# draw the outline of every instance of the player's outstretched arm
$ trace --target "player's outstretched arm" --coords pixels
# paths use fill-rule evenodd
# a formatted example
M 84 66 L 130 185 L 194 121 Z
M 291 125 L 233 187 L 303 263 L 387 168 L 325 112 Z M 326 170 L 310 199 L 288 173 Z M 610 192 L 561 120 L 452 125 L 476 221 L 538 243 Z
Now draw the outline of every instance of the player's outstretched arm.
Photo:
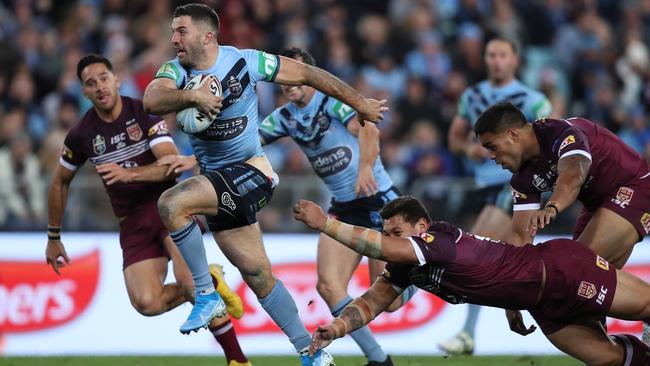
M 63 244 L 60 239 L 60 232 L 70 184 L 75 175 L 76 171 L 67 169 L 59 164 L 55 169 L 48 194 L 48 241 L 45 254 L 47 262 L 57 274 L 60 274 L 59 268 L 64 266 L 70 262 Z M 60 256 L 65 262 L 65 264 L 59 260 Z
M 340 315 L 327 325 L 318 327 L 314 332 L 312 336 L 312 342 L 310 348 L 311 355 L 330 344 L 335 339 L 340 338 L 366 325 L 387 308 L 400 294 L 387 280 L 380 276 L 371 287 L 369 290 L 346 306 Z
M 274 82 L 287 85 L 308 85 L 320 91 L 341 101 L 355 109 L 358 114 L 359 122 L 363 125 L 366 121 L 377 123 L 384 118 L 383 112 L 387 111 L 386 100 L 378 101 L 374 99 L 364 97 L 356 90 L 335 76 L 321 69 L 280 55 L 281 61 L 280 68 Z
M 411 263 L 415 264 L 419 263 L 417 256 L 409 240 L 405 238 L 394 238 L 383 235 L 379 232 L 368 228 L 347 224 L 337 220 L 327 217 L 319 205 L 307 200 L 301 200 L 294 205 L 294 218 L 303 222 L 311 228 L 322 232 L 360 254 L 373 258 L 391 262 L 404 263 Z

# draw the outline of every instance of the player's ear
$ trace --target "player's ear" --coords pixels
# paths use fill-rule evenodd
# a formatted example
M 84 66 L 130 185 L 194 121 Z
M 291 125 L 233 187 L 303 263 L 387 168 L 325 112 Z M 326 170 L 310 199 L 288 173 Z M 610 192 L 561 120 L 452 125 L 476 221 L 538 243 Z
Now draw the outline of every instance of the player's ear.
M 511 128 L 506 131 L 508 137 L 514 142 L 519 142 L 520 138 L 519 130 L 514 128 Z
M 429 224 L 425 218 L 420 218 L 416 224 L 416 228 L 418 229 L 418 232 L 423 232 L 427 230 L 429 226 Z

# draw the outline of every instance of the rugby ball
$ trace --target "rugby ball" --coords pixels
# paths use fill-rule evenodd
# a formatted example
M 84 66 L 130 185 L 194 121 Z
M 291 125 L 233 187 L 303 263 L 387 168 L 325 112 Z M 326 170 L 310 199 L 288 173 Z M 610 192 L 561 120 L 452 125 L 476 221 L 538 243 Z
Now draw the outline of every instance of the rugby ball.
M 200 132 L 208 128 L 212 124 L 213 120 L 207 115 L 201 112 L 196 107 L 190 107 L 177 112 L 176 119 L 178 127 L 185 133 L 192 134 Z M 182 90 L 187 90 L 198 89 L 205 85 L 206 81 L 210 86 L 210 91 L 216 96 L 221 96 L 222 94 L 221 84 L 217 78 L 217 77 L 211 74 L 201 74 L 192 78 L 185 86 Z

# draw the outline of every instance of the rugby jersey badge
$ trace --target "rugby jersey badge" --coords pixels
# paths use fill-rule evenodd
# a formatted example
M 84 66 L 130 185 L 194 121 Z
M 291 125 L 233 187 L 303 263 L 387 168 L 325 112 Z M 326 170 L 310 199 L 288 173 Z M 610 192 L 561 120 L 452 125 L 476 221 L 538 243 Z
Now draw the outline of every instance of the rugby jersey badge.
M 558 152 L 563 150 L 567 146 L 576 142 L 575 137 L 574 135 L 569 135 L 564 139 L 559 148 L 559 150 Z
M 589 299 L 593 298 L 596 294 L 596 288 L 594 284 L 588 282 L 582 281 L 581 282 L 578 291 L 578 295 L 585 298 Z
M 609 263 L 603 258 L 597 255 L 596 258 L 596 262 L 597 266 L 604 270 L 609 270 Z
M 432 234 L 426 233 L 420 233 L 422 234 L 417 235 L 427 243 L 432 243 L 435 238 Z

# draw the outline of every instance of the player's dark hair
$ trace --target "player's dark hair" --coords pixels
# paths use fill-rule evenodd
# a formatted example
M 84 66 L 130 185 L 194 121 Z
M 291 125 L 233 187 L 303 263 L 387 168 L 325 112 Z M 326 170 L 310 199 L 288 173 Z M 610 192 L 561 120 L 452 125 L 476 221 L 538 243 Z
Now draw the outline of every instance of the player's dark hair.
M 491 37 L 485 44 L 487 49 L 487 46 L 490 42 L 495 41 L 505 42 L 505 43 L 509 44 L 512 50 L 515 55 L 518 55 L 518 50 L 516 45 L 513 40 L 510 39 L 502 36 Z
M 101 55 L 97 54 L 88 54 L 79 60 L 77 67 L 77 75 L 79 80 L 82 81 L 81 74 L 84 68 L 92 64 L 99 63 L 104 64 L 109 71 L 113 72 L 113 67 L 110 61 L 105 57 Z
M 303 63 L 313 66 L 315 66 L 315 61 L 312 55 L 307 51 L 303 49 L 296 47 L 292 47 L 294 48 L 285 49 L 280 53 L 281 55 L 292 59 L 301 58 Z
M 388 219 L 395 216 L 402 215 L 405 221 L 413 225 L 417 223 L 419 219 L 424 218 L 429 223 L 433 222 L 426 208 L 415 198 L 411 196 L 401 196 L 389 202 L 380 209 L 379 213 L 383 219 Z
M 173 14 L 173 19 L 182 16 L 188 16 L 194 21 L 201 21 L 206 23 L 210 25 L 216 35 L 218 35 L 220 27 L 220 22 L 219 17 L 216 11 L 208 5 L 196 3 L 192 3 L 184 5 L 176 7 Z
M 510 128 L 519 128 L 523 127 L 528 123 L 523 113 L 511 103 L 507 102 L 502 102 L 493 105 L 486 109 L 478 118 L 473 130 L 477 136 L 488 133 L 498 134 Z

